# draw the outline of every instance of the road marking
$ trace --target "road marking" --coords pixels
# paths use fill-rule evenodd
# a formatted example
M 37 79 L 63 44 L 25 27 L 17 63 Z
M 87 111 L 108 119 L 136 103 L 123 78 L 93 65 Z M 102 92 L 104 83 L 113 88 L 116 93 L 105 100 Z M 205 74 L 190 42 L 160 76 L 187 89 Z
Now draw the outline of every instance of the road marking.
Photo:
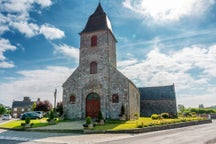
M 26 138 L 22 137 L 14 137 L 4 136 L 0 136 L 0 139 L 5 140 L 9 140 L 22 141 L 31 141 L 35 139 Z

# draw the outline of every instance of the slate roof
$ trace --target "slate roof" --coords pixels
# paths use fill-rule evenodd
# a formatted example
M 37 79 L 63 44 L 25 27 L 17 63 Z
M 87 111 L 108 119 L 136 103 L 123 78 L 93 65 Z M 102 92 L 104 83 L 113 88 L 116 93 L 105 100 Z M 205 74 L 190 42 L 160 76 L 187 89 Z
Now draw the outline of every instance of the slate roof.
M 111 25 L 107 16 L 102 7 L 100 3 L 99 2 L 98 6 L 95 11 L 89 18 L 87 23 L 84 29 L 81 33 L 82 35 L 82 33 L 91 32 L 99 30 L 103 30 L 110 29 L 112 32 Z
M 174 100 L 176 99 L 175 92 L 174 84 L 172 85 L 166 86 L 150 87 L 146 87 L 138 88 L 140 92 L 140 97 L 141 101 L 146 100 Z
M 12 108 L 19 107 L 27 107 L 32 106 L 34 102 L 24 101 L 14 101 L 12 104 Z

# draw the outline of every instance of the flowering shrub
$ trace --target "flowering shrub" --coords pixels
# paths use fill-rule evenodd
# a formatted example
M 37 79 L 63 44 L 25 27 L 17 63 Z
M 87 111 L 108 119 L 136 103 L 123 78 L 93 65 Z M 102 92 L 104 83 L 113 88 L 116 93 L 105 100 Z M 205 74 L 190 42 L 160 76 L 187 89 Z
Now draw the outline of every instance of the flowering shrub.
M 152 114 L 151 117 L 151 119 L 155 120 L 159 119 L 159 118 L 158 114 Z

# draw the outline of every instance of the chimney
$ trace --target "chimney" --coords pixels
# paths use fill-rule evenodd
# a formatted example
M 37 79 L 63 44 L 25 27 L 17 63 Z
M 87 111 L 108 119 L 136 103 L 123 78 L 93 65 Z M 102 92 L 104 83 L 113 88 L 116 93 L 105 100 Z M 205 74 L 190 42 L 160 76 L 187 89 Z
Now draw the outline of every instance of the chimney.
M 28 97 L 24 97 L 24 100 L 22 101 L 29 102 L 32 100 Z

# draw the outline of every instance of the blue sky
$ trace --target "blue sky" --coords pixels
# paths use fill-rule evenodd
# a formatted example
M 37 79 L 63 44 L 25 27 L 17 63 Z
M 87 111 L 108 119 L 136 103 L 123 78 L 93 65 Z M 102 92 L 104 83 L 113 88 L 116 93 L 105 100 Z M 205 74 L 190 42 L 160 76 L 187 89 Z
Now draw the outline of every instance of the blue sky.
M 179 1 L 175 0 L 118 0 L 114 1 L 102 0 L 101 4 L 111 21 L 114 34 L 118 41 L 117 48 L 118 69 L 135 83 L 139 87 L 157 86 L 175 84 L 177 99 L 177 103 L 185 105 L 187 107 L 198 107 L 199 104 L 206 106 L 216 105 L 216 8 L 216 0 L 183 0 Z M 91 0 L 91 2 L 84 0 L 24 0 L 20 1 L 14 0 L 0 0 L 0 103 L 11 106 L 13 100 L 22 100 L 24 96 L 30 96 L 31 100 L 35 100 L 39 97 L 43 100 L 49 99 L 53 103 L 53 94 L 56 87 L 58 90 L 57 97 L 59 102 L 62 97 L 62 90 L 61 86 L 78 65 L 80 40 L 79 33 L 83 30 L 88 18 L 94 11 L 98 4 L 98 0 Z

